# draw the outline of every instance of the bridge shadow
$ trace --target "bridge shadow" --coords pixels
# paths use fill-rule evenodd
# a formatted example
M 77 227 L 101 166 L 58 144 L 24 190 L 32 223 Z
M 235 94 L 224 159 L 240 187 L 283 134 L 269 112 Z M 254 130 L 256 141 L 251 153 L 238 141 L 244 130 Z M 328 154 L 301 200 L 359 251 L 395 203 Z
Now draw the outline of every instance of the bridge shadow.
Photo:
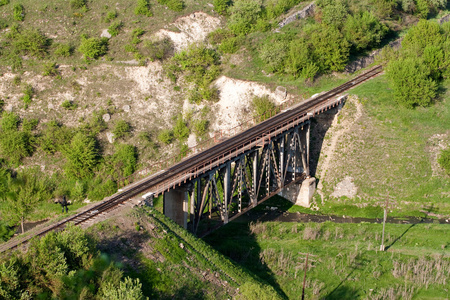
M 234 261 L 242 267 L 258 277 L 262 283 L 264 282 L 272 286 L 283 299 L 289 299 L 283 291 L 277 281 L 272 271 L 265 263 L 261 262 L 260 255 L 262 250 L 259 245 L 255 235 L 250 231 L 250 220 L 241 217 L 220 228 L 204 238 L 204 241 L 220 252 Z
M 310 159 L 309 163 L 310 169 L 310 174 L 315 177 L 317 169 L 318 163 L 323 145 L 325 136 L 327 132 L 331 126 L 335 116 L 338 112 L 338 108 L 333 108 L 329 110 L 318 115 L 313 118 L 311 123 L 310 144 Z

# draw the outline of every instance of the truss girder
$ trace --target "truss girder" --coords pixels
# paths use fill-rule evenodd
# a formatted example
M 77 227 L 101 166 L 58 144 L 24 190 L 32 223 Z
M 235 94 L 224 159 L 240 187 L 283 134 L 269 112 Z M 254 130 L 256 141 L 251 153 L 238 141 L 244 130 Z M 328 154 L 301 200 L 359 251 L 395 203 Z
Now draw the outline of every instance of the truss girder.
M 190 228 L 196 233 L 202 219 L 213 219 L 225 225 L 229 220 L 241 214 L 249 208 L 256 206 L 261 199 L 265 199 L 291 182 L 296 181 L 301 177 L 305 178 L 309 176 L 309 141 L 310 125 L 308 121 L 264 142 L 264 144 L 251 150 L 241 154 L 192 180 L 190 186 Z

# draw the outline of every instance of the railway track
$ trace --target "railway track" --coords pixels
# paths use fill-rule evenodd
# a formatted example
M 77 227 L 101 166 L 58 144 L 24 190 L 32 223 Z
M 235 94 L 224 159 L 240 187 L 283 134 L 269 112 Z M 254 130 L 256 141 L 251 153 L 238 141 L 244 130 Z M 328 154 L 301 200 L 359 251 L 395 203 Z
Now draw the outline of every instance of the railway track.
M 382 72 L 382 66 L 376 66 L 353 79 L 331 90 L 292 107 L 222 142 L 204 151 L 190 157 L 165 170 L 159 172 L 130 185 L 112 196 L 107 198 L 91 208 L 44 228 L 29 236 L 11 240 L 6 243 L 0 245 L 0 252 L 12 249 L 27 242 L 34 237 L 44 235 L 50 231 L 61 230 L 71 221 L 76 225 L 80 224 L 109 211 L 131 198 L 146 191 L 150 191 L 157 195 L 177 184 L 202 174 L 203 171 L 208 170 L 245 151 L 257 146 L 259 142 L 269 139 L 273 135 L 281 132 L 295 122 L 301 122 L 335 105 L 340 101 L 333 98 Z

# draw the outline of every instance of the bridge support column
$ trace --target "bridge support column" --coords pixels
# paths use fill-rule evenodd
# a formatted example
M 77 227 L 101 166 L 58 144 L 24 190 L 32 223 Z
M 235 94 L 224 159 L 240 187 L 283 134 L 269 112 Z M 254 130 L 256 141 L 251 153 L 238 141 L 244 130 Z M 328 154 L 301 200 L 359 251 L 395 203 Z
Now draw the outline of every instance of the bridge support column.
M 289 186 L 284 188 L 279 194 L 281 196 L 287 199 L 296 205 L 306 207 L 310 207 L 312 198 L 315 191 L 316 185 L 316 179 L 313 177 L 309 177 L 304 180 L 301 184 L 293 184 Z
M 188 206 L 188 191 L 185 189 L 172 189 L 169 191 L 164 193 L 163 198 L 163 213 L 179 225 L 184 227 L 185 229 L 187 228 Z

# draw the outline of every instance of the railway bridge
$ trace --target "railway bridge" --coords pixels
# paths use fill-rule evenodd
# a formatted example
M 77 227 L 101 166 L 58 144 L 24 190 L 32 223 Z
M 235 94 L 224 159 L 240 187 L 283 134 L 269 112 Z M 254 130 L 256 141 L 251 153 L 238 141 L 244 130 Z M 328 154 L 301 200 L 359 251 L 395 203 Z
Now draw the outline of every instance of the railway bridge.
M 86 210 L 57 223 L 42 229 L 33 235 L 9 242 L 0 246 L 0 251 L 13 248 L 37 235 L 43 235 L 49 231 L 63 229 L 68 222 L 80 224 L 109 210 L 132 198 L 141 197 L 150 200 L 163 194 L 164 214 L 179 224 L 199 235 L 229 222 L 269 198 L 286 190 L 290 185 L 301 184 L 299 200 L 307 204 L 312 196 L 315 188 L 315 179 L 310 176 L 309 166 L 310 156 L 309 151 L 311 118 L 343 103 L 345 99 L 342 93 L 382 72 L 382 66 L 376 66 L 342 85 L 325 93 L 284 110 L 274 116 L 207 149 L 191 156 L 169 167 L 159 171 L 119 190 L 117 193 Z
M 288 186 L 301 183 L 297 204 L 308 205 L 315 188 L 315 178 L 310 177 L 309 162 L 310 128 L 311 118 L 343 103 L 346 97 L 342 93 L 360 83 L 382 72 L 381 66 L 376 66 L 365 73 L 334 89 L 282 111 L 276 115 L 234 136 L 225 140 L 206 150 L 190 157 L 169 168 L 137 182 L 123 190 L 122 194 L 132 190 L 133 195 L 138 194 L 147 200 L 163 194 L 164 214 L 182 226 L 194 232 L 204 232 L 233 220 L 260 203 L 280 193 L 285 193 Z

